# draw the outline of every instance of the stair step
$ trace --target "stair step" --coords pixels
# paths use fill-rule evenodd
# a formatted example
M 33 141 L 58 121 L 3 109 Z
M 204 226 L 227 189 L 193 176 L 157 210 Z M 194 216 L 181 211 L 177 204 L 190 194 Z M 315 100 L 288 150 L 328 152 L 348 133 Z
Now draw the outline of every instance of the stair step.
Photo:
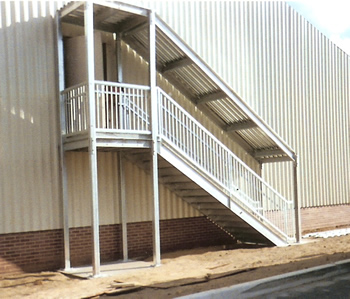
M 203 213 L 210 218 L 217 216 L 231 216 L 232 218 L 232 213 L 231 211 L 227 209 L 212 210 L 208 209 L 210 210 L 201 210 L 202 214 Z
M 196 184 L 192 182 L 184 182 L 180 183 L 168 183 L 165 185 L 169 187 L 169 189 L 176 190 L 196 190 L 201 188 Z
M 226 210 L 227 208 L 223 205 L 219 203 L 201 203 L 197 204 L 194 204 L 195 207 L 200 210 L 222 210 L 222 209 Z
M 248 224 L 243 221 L 218 221 L 218 220 L 214 222 L 216 223 L 223 227 L 228 228 L 234 228 L 232 229 L 239 228 L 251 228 Z
M 168 183 L 176 183 L 191 182 L 191 180 L 185 176 L 181 174 L 182 175 L 173 175 L 165 176 L 160 178 L 160 181 L 165 184 Z
M 210 196 L 199 196 L 201 197 L 196 196 L 192 197 L 188 196 L 187 197 L 183 197 L 183 199 L 187 202 L 191 204 L 209 203 L 217 203 L 217 200 Z
M 208 194 L 205 190 L 201 189 L 198 189 L 194 190 L 187 190 L 179 191 L 177 192 L 179 196 L 185 196 L 183 197 L 190 196 L 207 196 Z
M 182 175 L 180 171 L 173 167 L 167 167 L 169 168 L 165 168 L 159 169 L 159 176 L 163 178 L 163 177 L 177 175 Z
M 250 227 L 224 227 L 224 229 L 235 235 L 242 235 L 246 234 L 250 235 L 251 234 L 255 234 L 255 230 Z

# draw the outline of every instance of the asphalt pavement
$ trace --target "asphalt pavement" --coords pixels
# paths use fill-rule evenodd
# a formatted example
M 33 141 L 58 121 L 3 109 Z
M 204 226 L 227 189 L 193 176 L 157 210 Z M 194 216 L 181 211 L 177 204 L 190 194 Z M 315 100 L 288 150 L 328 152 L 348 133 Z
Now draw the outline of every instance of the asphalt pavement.
M 350 259 L 332 264 L 326 265 L 289 273 L 255 281 L 245 283 L 233 286 L 180 297 L 182 299 L 225 299 L 232 298 L 236 299 L 266 298 L 270 299 L 285 298 L 320 299 L 350 299 Z

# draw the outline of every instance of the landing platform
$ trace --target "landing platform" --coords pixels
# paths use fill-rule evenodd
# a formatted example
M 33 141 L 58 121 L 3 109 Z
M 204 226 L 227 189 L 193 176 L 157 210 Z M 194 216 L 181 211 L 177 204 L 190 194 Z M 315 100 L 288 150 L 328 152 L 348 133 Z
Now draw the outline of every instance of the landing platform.
M 127 261 L 119 261 L 105 264 L 101 264 L 101 273 L 99 277 L 113 276 L 119 273 L 125 273 L 125 271 L 138 270 L 146 268 L 153 268 L 153 262 L 147 262 L 141 261 L 129 260 Z M 59 271 L 62 273 L 80 278 L 84 278 L 84 279 L 93 277 L 93 271 L 92 266 L 85 266 L 83 267 L 76 267 L 66 270 Z
M 132 131 L 120 130 L 96 129 L 96 146 L 99 148 L 151 148 L 151 132 L 147 131 Z M 86 131 L 82 132 L 63 136 L 64 151 L 75 151 L 80 150 L 87 149 L 89 145 L 89 135 Z

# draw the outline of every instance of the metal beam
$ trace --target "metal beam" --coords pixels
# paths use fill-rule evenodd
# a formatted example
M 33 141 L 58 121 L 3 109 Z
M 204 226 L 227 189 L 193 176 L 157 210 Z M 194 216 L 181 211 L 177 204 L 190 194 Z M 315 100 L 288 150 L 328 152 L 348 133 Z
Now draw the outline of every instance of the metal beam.
M 263 158 L 267 156 L 280 155 L 285 155 L 284 151 L 280 149 L 266 149 L 264 150 L 259 150 L 254 152 L 253 156 L 256 158 Z
M 143 21 L 135 26 L 135 20 L 131 21 L 130 21 L 127 23 L 122 24 L 118 29 L 122 32 L 123 32 L 123 36 L 131 36 L 139 32 L 148 28 L 148 22 L 143 20 L 141 20 Z
M 95 277 L 100 275 L 100 253 L 99 230 L 99 219 L 98 196 L 98 185 L 97 162 L 96 134 L 95 107 L 94 80 L 94 38 L 93 15 L 93 3 L 87 1 L 85 4 L 84 18 L 85 22 L 85 32 L 87 64 L 88 91 L 89 107 L 89 130 L 90 134 L 89 139 L 89 161 L 91 190 L 92 208 L 92 232 L 93 254 L 92 267 L 93 265 L 93 276 Z
M 81 18 L 75 18 L 68 16 L 63 19 L 65 20 L 62 20 L 62 22 L 74 25 L 82 26 L 83 28 L 84 24 L 84 20 Z
M 291 162 L 291 159 L 287 156 L 283 156 L 285 157 L 268 158 L 256 159 L 258 160 L 262 163 L 264 164 L 268 163 L 283 162 Z
M 161 72 L 164 73 L 174 70 L 178 68 L 186 67 L 187 66 L 193 63 L 188 57 L 183 57 L 183 58 L 173 61 L 166 63 L 164 67 L 162 68 Z
M 153 257 L 154 265 L 156 266 L 160 265 L 161 261 L 160 254 L 160 226 L 159 203 L 158 168 L 158 109 L 157 92 L 157 88 L 156 49 L 156 29 L 155 20 L 156 16 L 154 11 L 150 11 L 149 16 L 149 69 L 150 79 L 151 99 L 152 141 L 151 156 L 152 167 L 151 171 L 152 175 L 153 207 Z
M 63 18 L 69 14 L 73 11 L 77 9 L 83 5 L 84 5 L 85 2 L 83 1 L 75 1 L 71 2 L 66 6 L 62 8 L 60 12 L 61 18 Z
M 257 126 L 253 121 L 249 120 L 248 121 L 240 122 L 233 123 L 229 125 L 224 129 L 227 131 L 236 131 L 245 130 L 257 127 Z
M 198 105 L 200 105 L 209 102 L 224 98 L 228 97 L 227 96 L 223 91 L 216 91 L 216 92 L 208 94 L 202 96 L 196 101 Z
M 59 82 L 58 87 L 60 119 L 60 135 L 61 133 L 60 142 L 60 162 L 61 174 L 62 194 L 63 214 L 63 224 L 64 244 L 64 248 L 65 270 L 69 270 L 71 268 L 70 255 L 69 214 L 68 181 L 66 163 L 62 134 L 65 132 L 65 103 L 61 97 L 60 92 L 64 90 L 65 86 L 64 73 L 64 62 L 63 37 L 62 35 L 60 18 L 59 14 L 56 14 L 56 29 L 57 47 L 58 69 L 58 74 Z
M 131 14 L 140 15 L 146 17 L 147 17 L 149 10 L 149 9 L 144 8 L 134 5 L 123 2 L 116 2 L 108 1 L 99 0 L 95 1 L 92 1 L 96 4 L 102 6 L 111 8 L 116 10 L 120 10 Z

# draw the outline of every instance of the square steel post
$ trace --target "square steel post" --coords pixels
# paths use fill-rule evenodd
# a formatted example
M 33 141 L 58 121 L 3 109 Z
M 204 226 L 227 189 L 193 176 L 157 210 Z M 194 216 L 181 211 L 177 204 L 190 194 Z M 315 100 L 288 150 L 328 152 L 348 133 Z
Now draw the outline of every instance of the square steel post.
M 56 13 L 56 27 L 57 49 L 58 75 L 59 81 L 58 85 L 59 101 L 60 125 L 60 162 L 61 176 L 62 192 L 63 214 L 63 222 L 64 244 L 64 248 L 65 270 L 71 269 L 70 256 L 70 251 L 69 228 L 69 205 L 67 176 L 67 172 L 65 154 L 63 146 L 63 141 L 62 134 L 64 134 L 66 125 L 65 122 L 65 104 L 60 94 L 64 90 L 65 86 L 64 73 L 64 61 L 63 40 L 61 28 L 60 13 Z
M 123 260 L 126 261 L 128 260 L 128 251 L 127 230 L 127 208 L 126 204 L 125 183 L 125 176 L 124 161 L 123 154 L 119 152 L 119 167 L 120 189 L 120 217 L 122 225 L 122 240 L 123 256 Z
M 297 157 L 296 157 L 294 162 L 293 163 L 293 174 L 294 192 L 295 220 L 296 238 L 296 240 L 299 244 L 301 241 L 301 224 L 300 207 L 298 195 L 298 186 L 297 167 L 298 163 L 297 161 Z
M 124 160 L 123 155 L 120 151 L 119 156 L 119 172 L 120 194 L 120 216 L 122 227 L 122 238 L 123 258 L 124 262 L 128 260 L 128 256 L 127 225 L 127 214 L 126 197 L 125 190 L 126 186 L 125 181 L 125 177 Z M 117 71 L 117 81 L 122 84 L 123 80 L 123 74 L 122 55 L 121 50 L 122 52 L 121 41 L 122 41 L 120 32 L 116 37 L 116 49 Z
M 161 262 L 160 257 L 160 231 L 159 200 L 158 171 L 158 105 L 156 83 L 157 78 L 156 67 L 156 34 L 155 15 L 154 11 L 150 11 L 149 16 L 149 69 L 151 97 L 151 121 L 152 119 L 151 128 L 152 132 L 151 163 L 151 168 L 153 199 L 153 260 L 155 266 L 159 266 Z
M 117 33 L 116 38 L 116 51 L 117 69 L 117 81 L 120 83 L 124 82 L 123 81 L 123 73 L 122 54 L 122 35 L 121 33 Z
M 92 264 L 93 268 L 93 276 L 95 277 L 100 274 L 100 259 L 99 224 L 98 192 L 97 156 L 96 137 L 96 124 L 95 117 L 96 119 L 95 94 L 95 89 L 94 82 L 95 78 L 94 55 L 94 34 L 93 11 L 93 3 L 89 1 L 85 2 L 84 18 L 85 34 L 87 65 L 88 96 L 89 104 L 89 157 L 90 175 L 91 185 L 92 207 L 92 232 L 93 254 Z

